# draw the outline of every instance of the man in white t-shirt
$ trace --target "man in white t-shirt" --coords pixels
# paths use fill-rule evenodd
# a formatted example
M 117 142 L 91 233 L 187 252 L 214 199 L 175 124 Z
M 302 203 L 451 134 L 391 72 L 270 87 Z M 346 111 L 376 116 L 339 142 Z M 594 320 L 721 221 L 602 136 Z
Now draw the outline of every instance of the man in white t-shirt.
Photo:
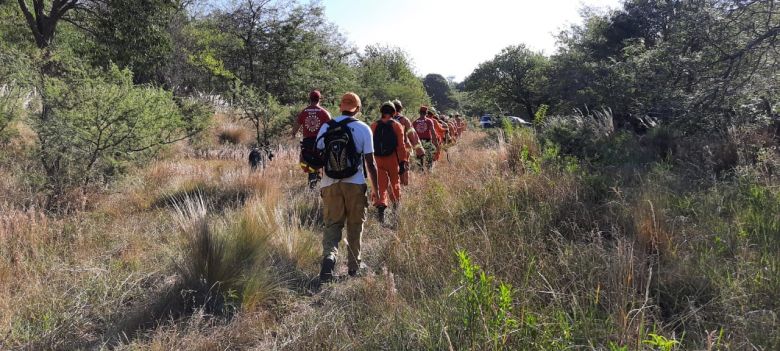
M 374 158 L 373 139 L 370 127 L 362 121 L 355 120 L 346 125 L 351 132 L 357 154 L 363 155 L 365 162 L 361 162 L 355 174 L 343 179 L 333 179 L 326 174 L 321 181 L 321 194 L 323 201 L 325 227 L 323 241 L 323 258 L 320 275 L 320 282 L 328 282 L 333 278 L 339 243 L 342 237 L 342 230 L 346 224 L 347 230 L 348 272 L 351 277 L 358 274 L 361 262 L 360 250 L 362 233 L 368 205 L 367 188 L 366 180 L 363 170 L 365 166 L 370 176 L 372 192 L 376 187 L 377 172 Z M 356 94 L 349 92 L 342 97 L 339 107 L 342 115 L 335 118 L 333 122 L 338 123 L 354 116 L 360 111 L 361 103 L 360 99 Z M 317 138 L 317 149 L 325 150 L 325 142 L 323 136 L 329 128 L 329 124 L 323 124 L 319 131 Z

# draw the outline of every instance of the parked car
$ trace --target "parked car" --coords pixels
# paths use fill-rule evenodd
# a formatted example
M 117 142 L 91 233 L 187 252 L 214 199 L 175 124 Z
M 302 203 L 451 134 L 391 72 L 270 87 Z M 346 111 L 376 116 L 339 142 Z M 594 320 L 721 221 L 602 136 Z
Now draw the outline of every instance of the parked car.
M 482 128 L 491 128 L 495 126 L 495 122 L 493 120 L 492 115 L 486 114 L 481 117 L 479 123 Z
M 507 117 L 514 126 L 528 126 L 532 125 L 531 123 L 519 117 L 513 116 L 509 116 Z

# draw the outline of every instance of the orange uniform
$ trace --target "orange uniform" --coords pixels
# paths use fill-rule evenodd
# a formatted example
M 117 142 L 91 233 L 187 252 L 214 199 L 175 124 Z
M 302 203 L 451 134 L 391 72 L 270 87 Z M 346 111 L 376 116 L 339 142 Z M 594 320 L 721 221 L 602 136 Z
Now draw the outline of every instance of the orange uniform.
M 372 132 L 376 135 L 377 127 L 379 123 L 390 123 L 394 132 L 397 144 L 396 149 L 390 155 L 384 156 L 380 156 L 376 154 L 376 148 L 374 154 L 377 167 L 377 195 L 374 199 L 374 206 L 379 207 L 387 207 L 388 203 L 388 192 L 393 203 L 398 203 L 400 199 L 400 190 L 401 188 L 399 170 L 401 161 L 406 162 L 409 158 L 408 150 L 405 143 L 404 136 L 404 127 L 398 122 L 390 118 L 384 118 L 371 124 Z
M 433 122 L 435 132 L 438 142 L 437 148 L 433 160 L 438 161 L 440 157 L 443 145 L 445 141 L 445 136 L 446 130 L 436 118 L 430 118 Z

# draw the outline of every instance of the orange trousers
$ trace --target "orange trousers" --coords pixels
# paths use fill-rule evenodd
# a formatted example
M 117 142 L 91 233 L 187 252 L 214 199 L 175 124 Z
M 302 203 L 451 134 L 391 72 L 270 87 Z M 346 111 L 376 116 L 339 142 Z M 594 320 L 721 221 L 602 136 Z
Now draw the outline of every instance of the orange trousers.
M 399 160 L 394 152 L 392 155 L 386 156 L 375 156 L 376 163 L 377 167 L 378 179 L 377 178 L 378 188 L 377 195 L 374 199 L 374 206 L 388 206 L 388 195 L 393 203 L 398 203 L 400 200 L 400 188 L 401 190 L 399 171 Z

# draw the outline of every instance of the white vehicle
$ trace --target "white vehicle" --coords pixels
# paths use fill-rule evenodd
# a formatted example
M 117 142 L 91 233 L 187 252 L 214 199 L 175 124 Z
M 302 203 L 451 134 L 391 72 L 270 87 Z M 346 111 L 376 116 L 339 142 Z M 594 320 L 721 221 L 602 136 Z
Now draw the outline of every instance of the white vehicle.
M 513 116 L 508 116 L 507 118 L 509 119 L 514 126 L 529 126 L 532 124 L 531 123 L 519 117 Z

